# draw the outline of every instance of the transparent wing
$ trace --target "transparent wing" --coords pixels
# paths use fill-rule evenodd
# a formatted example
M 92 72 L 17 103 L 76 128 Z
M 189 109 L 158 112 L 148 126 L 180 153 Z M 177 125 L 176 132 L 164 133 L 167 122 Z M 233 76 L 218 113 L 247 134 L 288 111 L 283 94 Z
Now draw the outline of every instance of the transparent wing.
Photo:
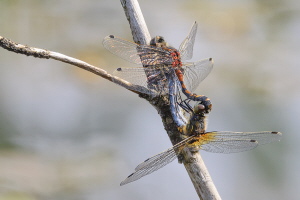
M 141 86 L 149 89 L 149 91 L 143 90 L 138 90 L 136 91 L 149 94 L 153 94 L 153 92 L 157 94 L 167 94 L 169 93 L 168 88 L 168 79 L 169 73 L 175 73 L 170 71 L 172 70 L 173 71 L 171 67 L 163 66 L 149 66 L 147 67 L 123 68 L 118 68 L 113 74 L 113 75 L 121 78 L 133 84 Z
M 194 145 L 198 142 L 201 149 L 209 152 L 220 153 L 235 153 L 250 150 L 260 145 L 261 145 L 277 141 L 281 141 L 280 140 L 282 133 L 278 132 L 267 132 L 269 131 L 261 132 L 237 132 L 224 131 L 220 132 L 208 132 L 200 135 L 197 141 Z
M 142 67 L 137 67 L 135 68 L 119 68 L 113 72 L 113 75 L 123 79 L 133 84 L 145 87 L 147 88 L 147 79 L 144 68 Z M 140 90 L 139 92 L 141 92 Z
M 173 148 L 171 148 L 166 151 L 159 154 L 144 161 L 145 162 L 141 164 L 145 165 L 143 167 L 139 167 L 139 165 L 135 170 L 135 172 L 128 176 L 125 180 L 121 182 L 121 186 L 139 179 L 142 177 L 147 175 L 161 168 L 171 162 L 176 158 L 176 154 Z
M 213 62 L 212 58 L 208 58 L 208 59 L 201 60 L 193 63 L 184 63 L 182 67 L 184 76 L 183 75 L 184 80 L 183 80 L 188 90 L 192 92 L 193 91 L 197 88 L 200 83 L 206 78 L 211 71 L 213 67 Z
M 112 35 L 109 35 L 104 38 L 103 42 L 103 46 L 112 53 L 128 61 L 136 64 L 151 65 L 162 63 L 172 63 L 171 59 L 172 57 L 168 54 L 170 54 L 168 51 L 158 47 L 146 45 L 141 45 L 121 39 Z
M 191 136 L 175 145 L 171 148 L 150 158 L 147 159 L 135 168 L 135 172 L 128 176 L 120 185 L 124 185 L 139 179 L 163 167 L 174 160 L 177 156 L 176 152 L 180 152 L 183 148 L 188 147 L 199 147 L 203 150 L 216 153 L 235 153 L 250 150 L 260 145 L 261 145 L 277 141 L 281 141 L 282 133 L 278 132 L 236 132 L 225 131 L 221 132 L 209 132 L 202 134 L 198 136 Z
M 193 50 L 195 38 L 197 30 L 197 24 L 195 21 L 191 29 L 189 34 L 188 35 L 181 44 L 179 48 L 179 51 L 181 55 L 181 59 L 184 60 L 188 60 L 192 58 L 193 54 Z
M 153 90 L 160 94 L 169 94 L 168 85 L 168 79 L 170 73 L 174 73 L 174 69 L 170 66 L 166 65 L 159 65 L 155 66 L 142 67 L 128 68 L 118 68 L 114 73 L 114 75 L 119 77 L 133 84 L 145 87 L 151 90 Z M 205 59 L 197 62 L 191 63 L 184 63 L 181 69 L 183 71 L 184 77 L 183 75 L 184 80 L 183 80 L 189 91 L 194 91 L 199 84 L 204 80 L 211 71 L 213 66 L 213 61 L 210 57 L 209 59 Z M 181 87 L 179 81 L 174 81 L 177 86 Z M 139 92 L 145 93 L 145 90 Z
M 121 186 L 126 184 L 137 180 L 163 167 L 173 161 L 176 157 L 176 152 L 178 151 L 185 146 L 186 142 L 194 138 L 192 136 L 175 145 L 171 148 L 165 151 L 145 160 L 145 161 L 141 163 L 135 168 L 135 172 L 128 176 L 125 180 L 121 182 Z

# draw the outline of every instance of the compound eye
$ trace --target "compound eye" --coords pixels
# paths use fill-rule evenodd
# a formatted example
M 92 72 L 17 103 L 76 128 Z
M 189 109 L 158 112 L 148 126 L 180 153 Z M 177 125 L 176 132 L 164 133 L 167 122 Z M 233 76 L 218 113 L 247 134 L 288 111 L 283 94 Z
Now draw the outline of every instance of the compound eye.
M 164 41 L 164 40 L 161 36 L 158 40 L 158 43 L 163 43 Z
M 196 104 L 198 105 L 195 105 L 194 109 L 194 113 L 199 114 L 204 112 L 205 110 L 205 106 L 201 104 Z
M 198 109 L 200 110 L 204 110 L 205 108 L 205 106 L 201 104 L 198 104 Z

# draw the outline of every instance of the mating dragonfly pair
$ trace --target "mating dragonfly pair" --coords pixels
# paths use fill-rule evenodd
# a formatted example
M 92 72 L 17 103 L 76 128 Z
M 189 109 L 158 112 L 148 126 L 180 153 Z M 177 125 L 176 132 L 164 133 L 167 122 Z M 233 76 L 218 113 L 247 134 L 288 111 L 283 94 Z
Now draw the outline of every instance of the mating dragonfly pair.
M 181 129 L 183 133 L 189 137 L 169 149 L 146 160 L 137 166 L 134 173 L 128 176 L 120 185 L 123 185 L 136 180 L 159 169 L 172 161 L 181 155 L 182 150 L 186 148 L 199 150 L 202 149 L 210 152 L 225 153 L 241 152 L 252 149 L 259 145 L 269 143 L 275 141 L 279 141 L 282 134 L 278 132 L 231 132 L 227 131 L 215 132 L 205 132 L 205 114 L 210 112 L 212 105 L 209 99 L 205 96 L 192 93 L 200 83 L 205 79 L 212 69 L 214 61 L 210 58 L 195 62 L 180 62 L 183 60 L 188 60 L 192 58 L 194 41 L 197 29 L 197 25 L 195 21 L 190 32 L 177 50 L 166 43 L 163 37 L 157 36 L 152 39 L 149 45 L 141 45 L 124 40 L 111 35 L 104 38 L 103 45 L 111 52 L 130 62 L 143 65 L 143 67 L 127 68 L 118 68 L 114 73 L 114 75 L 136 85 L 142 86 L 142 89 L 137 89 L 136 91 L 154 96 L 165 95 L 169 95 L 170 105 L 170 110 L 174 121 Z M 190 116 L 189 121 L 181 112 L 180 107 L 189 112 Z M 197 102 L 193 109 L 189 104 L 190 100 Z M 181 101 L 182 95 L 186 96 L 187 100 Z
M 206 96 L 198 95 L 192 93 L 200 83 L 205 79 L 212 69 L 213 65 L 213 61 L 212 58 L 201 60 L 197 62 L 180 62 L 182 61 L 191 59 L 193 54 L 193 49 L 197 28 L 197 24 L 195 21 L 188 35 L 177 50 L 166 43 L 163 37 L 159 36 L 154 37 L 150 42 L 150 45 L 140 45 L 116 37 L 112 35 L 105 37 L 103 43 L 104 47 L 114 54 L 126 60 L 136 64 L 142 64 L 144 67 L 126 68 L 118 68 L 114 73 L 114 75 L 136 85 L 143 86 L 136 90 L 139 92 L 148 94 L 152 96 L 169 95 L 170 103 L 170 110 L 174 121 L 179 127 L 183 126 L 187 123 L 186 119 L 181 113 L 179 107 L 183 101 L 181 101 L 181 93 L 189 99 L 195 101 L 200 102 L 205 106 L 205 110 L 208 114 L 212 106 L 210 101 Z

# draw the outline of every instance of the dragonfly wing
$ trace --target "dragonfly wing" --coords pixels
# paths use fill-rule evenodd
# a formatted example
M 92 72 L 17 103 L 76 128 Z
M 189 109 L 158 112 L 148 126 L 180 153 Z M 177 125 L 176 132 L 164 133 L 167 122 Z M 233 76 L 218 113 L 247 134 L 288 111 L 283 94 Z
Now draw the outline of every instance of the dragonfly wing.
M 250 150 L 260 145 L 261 145 L 277 141 L 279 141 L 282 135 L 280 132 L 267 132 L 269 131 L 261 132 L 236 132 L 224 131 L 222 132 L 208 132 L 199 136 L 200 148 L 206 151 L 217 153 L 233 153 L 245 151 Z
M 128 176 L 125 180 L 121 182 L 121 186 L 139 179 L 163 167 L 171 162 L 175 159 L 177 155 L 176 152 L 180 152 L 186 145 L 186 143 L 194 139 L 194 136 L 191 136 L 187 138 L 178 143 L 171 148 L 170 148 L 165 151 L 145 160 L 145 161 L 141 163 L 135 168 L 135 172 Z
M 159 67 L 153 66 L 150 66 L 146 67 L 124 68 L 118 68 L 113 74 L 118 77 L 123 79 L 135 85 L 138 85 L 143 87 L 145 87 L 140 90 L 137 89 L 136 91 L 148 94 L 168 94 L 168 78 L 167 70 L 168 70 L 172 69 L 169 67 L 165 67 L 161 66 Z M 149 89 L 147 90 L 143 89 L 145 88 Z
M 184 63 L 184 66 L 182 67 L 184 76 L 184 80 L 183 80 L 188 90 L 192 92 L 193 91 L 197 88 L 200 83 L 206 78 L 211 71 L 213 67 L 213 62 L 212 58 L 208 58 L 208 59 L 201 60 L 193 63 Z
M 135 168 L 135 172 L 128 176 L 125 180 L 121 182 L 121 186 L 126 184 L 137 180 L 163 167 L 174 160 L 176 157 L 176 153 L 174 149 L 175 148 L 171 148 L 167 150 L 150 158 L 146 160 Z
M 122 39 L 114 36 L 113 35 L 109 35 L 104 38 L 102 44 L 103 42 L 103 46 L 112 53 L 130 62 L 132 62 L 136 64 L 141 64 L 141 60 L 139 55 L 137 51 L 137 49 L 139 45 Z
M 197 30 L 197 24 L 195 21 L 191 29 L 189 34 L 188 35 L 181 44 L 179 48 L 179 50 L 181 57 L 182 60 L 190 60 L 192 58 L 193 54 L 193 50 L 195 38 Z
M 172 63 L 171 59 L 170 61 L 171 56 L 167 56 L 171 53 L 161 48 L 159 48 L 154 46 L 144 45 L 140 45 L 111 35 L 104 37 L 103 44 L 103 46 L 112 53 L 130 62 L 137 64 L 149 65 L 153 65 L 159 63 Z

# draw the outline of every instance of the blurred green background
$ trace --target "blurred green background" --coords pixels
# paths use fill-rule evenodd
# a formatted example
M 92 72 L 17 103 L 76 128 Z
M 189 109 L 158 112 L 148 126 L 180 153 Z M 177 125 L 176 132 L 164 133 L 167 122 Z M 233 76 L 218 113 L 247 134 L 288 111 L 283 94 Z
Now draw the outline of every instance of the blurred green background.
M 149 157 L 166 149 L 171 145 L 156 110 L 136 95 L 95 75 L 70 65 L 52 60 L 45 60 L 19 55 L 0 48 L 0 200 L 62 199 L 66 200 L 123 199 L 133 200 L 138 199 L 198 199 L 197 195 L 183 166 L 175 162 L 154 173 L 126 186 L 120 187 L 119 183 L 133 171 L 137 164 Z M 243 153 L 226 155 L 201 152 L 222 199 L 248 200 L 253 199 L 295 199 L 299 198 L 300 174 L 300 134 L 299 130 L 300 98 L 299 60 L 300 44 L 300 1 L 292 0 L 281 1 L 253 0 L 242 1 L 194 0 L 179 1 L 139 0 L 151 36 L 163 35 L 170 44 L 178 48 L 194 21 L 198 21 L 198 30 L 193 61 L 213 56 L 215 63 L 213 71 L 201 84 L 196 93 L 203 94 L 211 98 L 213 105 L 213 109 L 209 117 L 208 130 L 253 131 L 279 131 L 284 134 L 281 142 L 268 145 Z M 0 0 L 0 35 L 21 43 L 62 53 L 80 59 L 111 72 L 118 67 L 133 67 L 135 66 L 111 54 L 102 47 L 102 39 L 110 33 L 132 41 L 131 31 L 119 1 L 103 0 L 82 1 L 78 0 L 51 1 L 41 0 Z

